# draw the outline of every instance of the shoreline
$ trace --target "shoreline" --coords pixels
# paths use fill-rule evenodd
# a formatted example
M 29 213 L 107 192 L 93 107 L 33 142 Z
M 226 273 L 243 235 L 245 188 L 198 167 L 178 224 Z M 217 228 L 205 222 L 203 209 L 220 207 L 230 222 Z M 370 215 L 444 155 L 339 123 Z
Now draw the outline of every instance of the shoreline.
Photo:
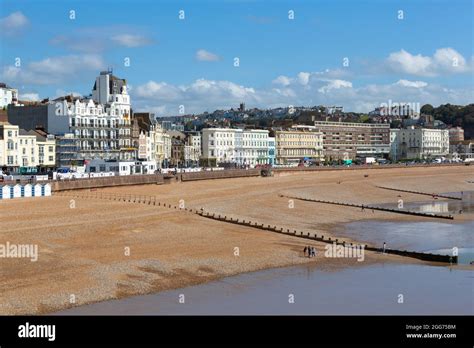
M 276 287 L 282 282 L 281 277 L 287 278 L 299 273 L 311 274 L 316 273 L 325 275 L 324 284 L 328 276 L 340 278 L 343 273 L 351 272 L 351 274 L 379 269 L 387 270 L 391 272 L 403 266 L 410 268 L 431 268 L 438 273 L 446 267 L 462 276 L 462 272 L 473 271 L 472 267 L 464 265 L 454 266 L 444 266 L 439 264 L 421 263 L 408 263 L 393 261 L 382 261 L 369 264 L 355 263 L 338 266 L 334 269 L 320 268 L 316 262 L 272 268 L 268 268 L 241 273 L 194 284 L 190 284 L 180 288 L 172 288 L 153 293 L 136 295 L 124 298 L 101 301 L 84 305 L 65 308 L 49 314 L 55 316 L 122 315 L 249 315 L 247 311 L 243 312 L 239 305 L 231 304 L 230 311 L 228 307 L 220 313 L 215 313 L 216 309 L 225 302 L 226 306 L 233 302 L 235 296 L 242 298 L 244 294 L 265 285 L 270 280 Z M 258 308 L 253 307 L 251 315 L 273 315 L 277 314 L 298 315 L 335 315 L 335 313 L 301 313 L 297 311 L 288 313 L 265 313 L 259 304 Z M 207 301 L 211 309 L 207 307 L 204 314 L 200 301 L 206 302 L 206 297 L 209 297 L 209 289 L 213 290 L 212 297 L 221 297 L 218 303 Z M 183 303 L 178 304 L 178 298 L 183 295 L 191 299 L 191 307 L 190 312 L 183 311 Z M 361 313 L 336 313 L 340 315 L 366 315 Z M 301 284 L 291 288 L 299 292 Z M 317 302 L 323 301 L 318 292 Z M 244 279 L 244 283 L 238 283 L 240 279 Z M 381 315 L 394 315 L 385 312 Z M 453 315 L 460 315 L 454 311 Z M 278 286 L 275 290 L 281 290 Z M 328 296 L 327 292 L 323 297 Z M 283 304 L 280 301 L 277 305 Z M 170 311 L 169 307 L 175 310 Z M 417 313 L 408 313 L 412 315 Z M 233 293 L 232 297 L 229 292 Z

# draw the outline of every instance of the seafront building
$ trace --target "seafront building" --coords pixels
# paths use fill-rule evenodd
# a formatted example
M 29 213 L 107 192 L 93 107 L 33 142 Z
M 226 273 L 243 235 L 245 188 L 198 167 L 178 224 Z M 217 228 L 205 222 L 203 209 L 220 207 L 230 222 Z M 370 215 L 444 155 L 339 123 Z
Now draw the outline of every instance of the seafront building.
M 171 159 L 171 150 L 172 146 L 171 139 L 170 135 L 164 131 L 159 123 L 154 123 L 150 131 L 151 144 L 152 148 L 152 157 L 156 162 L 159 168 L 166 168 L 170 165 Z
M 298 164 L 304 161 L 310 161 L 318 164 L 324 160 L 323 149 L 323 133 L 312 129 L 295 127 L 295 128 L 288 130 L 280 130 L 275 132 L 275 148 L 276 152 L 275 157 L 275 162 L 279 165 Z
M 56 163 L 56 143 L 54 137 L 49 137 L 35 131 L 26 131 L 15 125 L 12 125 L 6 122 L 0 122 L 0 167 L 4 168 L 8 171 L 18 171 L 22 173 L 29 173 L 44 172 L 55 167 Z
M 254 166 L 258 164 L 269 164 L 269 147 L 268 145 L 269 131 L 261 129 L 253 129 L 249 130 L 225 128 L 206 128 L 202 130 L 202 152 L 203 162 L 207 161 L 230 166 Z
M 9 105 L 8 110 L 8 118 L 10 122 L 26 130 L 32 130 L 41 129 L 48 133 L 59 137 L 58 150 L 61 165 L 83 165 L 86 160 L 93 159 L 116 160 L 129 160 L 137 157 L 138 147 L 132 145 L 130 96 L 128 95 L 126 80 L 115 77 L 111 71 L 104 71 L 98 76 L 92 89 L 92 98 L 83 98 L 72 96 L 65 96 L 43 104 L 20 106 Z M 74 143 L 74 152 L 70 152 L 71 146 L 70 142 Z M 64 149 L 62 147 L 64 142 L 68 143 Z
M 449 133 L 449 139 L 450 143 L 454 143 L 464 141 L 464 129 L 461 127 L 452 127 L 448 129 Z
M 465 140 L 461 141 L 455 142 L 450 143 L 450 154 L 457 158 L 463 159 L 474 158 L 474 140 Z
M 392 129 L 391 132 L 392 146 L 391 155 L 393 160 L 410 159 L 425 159 L 446 156 L 449 154 L 449 132 L 445 129 L 435 129 L 410 127 L 406 129 Z
M 191 132 L 187 134 L 186 139 L 184 153 L 185 162 L 185 166 L 192 167 L 199 166 L 199 162 L 202 154 L 202 141 L 200 132 Z
M 325 160 L 328 161 L 361 158 L 372 156 L 383 157 L 388 157 L 390 150 L 390 125 L 383 123 L 357 123 L 343 122 L 315 121 L 313 126 L 297 126 L 297 129 L 308 129 L 322 132 L 323 136 L 323 145 Z
M 274 165 L 276 164 L 276 138 L 274 137 L 268 137 L 268 148 L 269 158 L 269 162 L 268 164 L 273 166 Z

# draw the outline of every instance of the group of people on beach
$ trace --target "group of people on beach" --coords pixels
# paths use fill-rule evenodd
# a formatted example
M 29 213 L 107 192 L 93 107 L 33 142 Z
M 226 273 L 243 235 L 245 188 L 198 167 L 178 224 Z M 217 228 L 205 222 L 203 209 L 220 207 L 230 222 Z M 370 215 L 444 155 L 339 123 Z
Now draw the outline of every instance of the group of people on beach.
M 307 246 L 306 245 L 303 251 L 304 251 L 304 255 L 310 257 L 308 258 L 315 257 L 316 257 L 316 251 L 315 247 Z

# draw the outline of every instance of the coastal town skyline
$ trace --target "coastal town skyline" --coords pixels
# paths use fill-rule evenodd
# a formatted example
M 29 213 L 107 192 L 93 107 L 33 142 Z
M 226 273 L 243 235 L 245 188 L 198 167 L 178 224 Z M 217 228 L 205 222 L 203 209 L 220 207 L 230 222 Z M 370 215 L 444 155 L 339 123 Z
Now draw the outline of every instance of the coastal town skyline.
M 473 71 L 472 34 L 469 30 L 470 14 L 460 1 L 446 6 L 444 0 L 433 4 L 405 1 L 390 3 L 382 8 L 372 5 L 372 0 L 363 5 L 346 1 L 313 3 L 304 1 L 290 5 L 284 2 L 276 2 L 272 8 L 259 1 L 246 2 L 246 6 L 239 6 L 240 2 L 232 1 L 220 4 L 210 1 L 211 7 L 189 2 L 160 2 L 140 1 L 144 6 L 133 6 L 124 11 L 125 2 L 116 2 L 117 6 L 108 6 L 106 2 L 97 4 L 89 1 L 60 4 L 53 1 L 40 5 L 49 11 L 38 11 L 38 5 L 30 1 L 6 1 L 1 4 L 2 51 L 0 55 L 0 80 L 18 89 L 23 100 L 53 99 L 67 94 L 88 96 L 91 88 L 90 82 L 100 70 L 112 68 L 117 75 L 127 79 L 134 110 L 152 112 L 159 116 L 172 116 L 184 113 L 189 114 L 230 108 L 244 101 L 247 106 L 265 109 L 293 105 L 343 105 L 347 111 L 368 112 L 388 101 L 438 105 L 447 103 L 466 105 L 473 101 L 471 76 Z M 47 17 L 55 20 L 54 31 L 42 25 Z M 413 25 L 423 20 L 424 26 Z M 434 25 L 442 20 L 444 25 Z M 217 25 L 220 31 L 212 30 Z

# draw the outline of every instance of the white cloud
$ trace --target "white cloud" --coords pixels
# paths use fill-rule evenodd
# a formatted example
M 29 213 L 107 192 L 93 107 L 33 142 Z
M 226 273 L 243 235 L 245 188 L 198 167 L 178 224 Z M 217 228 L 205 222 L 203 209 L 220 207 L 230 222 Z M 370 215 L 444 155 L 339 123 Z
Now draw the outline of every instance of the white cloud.
M 415 56 L 402 49 L 398 52 L 391 53 L 387 59 L 387 61 L 391 67 L 395 70 L 406 73 L 410 74 L 421 75 L 430 75 L 428 69 L 431 63 L 431 58 L 419 54 Z
M 0 79 L 15 85 L 21 84 L 42 85 L 68 83 L 82 78 L 84 72 L 93 71 L 96 73 L 104 68 L 105 64 L 101 56 L 89 54 L 84 55 L 73 55 L 52 57 L 46 58 L 40 61 L 33 61 L 22 67 L 8 66 L 3 67 L 0 74 Z
M 386 60 L 387 65 L 392 71 L 419 76 L 435 76 L 443 74 L 448 74 L 463 73 L 472 70 L 472 66 L 467 63 L 465 58 L 458 52 L 452 48 L 441 48 L 436 50 L 432 57 L 427 56 L 423 56 L 420 54 L 414 55 L 402 49 L 398 52 L 392 52 Z
M 282 75 L 281 75 L 272 81 L 275 84 L 285 86 L 289 85 L 291 83 L 291 79 L 289 77 Z
M 219 56 L 215 54 L 210 52 L 203 49 L 199 49 L 196 53 L 196 59 L 199 61 L 219 61 L 220 59 L 220 57 Z
M 29 22 L 27 17 L 21 12 L 15 12 L 5 17 L 0 19 L 0 34 L 12 35 L 16 33 L 27 26 Z
M 179 88 L 168 84 L 164 82 L 158 82 L 150 81 L 145 84 L 139 86 L 133 91 L 139 98 L 150 98 L 168 101 L 174 101 L 179 100 L 182 96 L 182 90 Z
M 398 85 L 406 87 L 421 88 L 426 87 L 428 84 L 426 82 L 420 81 L 410 81 L 402 79 L 395 83 Z
M 139 35 L 127 34 L 121 34 L 112 37 L 112 40 L 118 44 L 122 46 L 129 47 L 138 47 L 147 45 L 151 43 L 151 41 L 147 38 L 143 36 Z
M 303 85 L 307 85 L 309 81 L 311 74 L 307 72 L 300 72 L 298 75 L 298 79 L 299 83 Z
M 138 32 L 136 28 L 122 25 L 117 25 L 113 26 L 87 27 L 78 28 L 71 32 L 66 34 L 60 34 L 50 39 L 49 43 L 57 46 L 61 46 L 73 51 L 89 53 L 94 53 L 106 51 L 119 47 L 126 47 L 131 48 L 149 45 L 154 43 L 153 39 L 143 33 Z
M 324 94 L 329 92 L 334 89 L 347 88 L 352 88 L 352 83 L 348 81 L 336 79 L 332 80 L 323 79 L 320 81 L 324 81 L 328 82 L 327 84 L 322 87 L 318 89 L 319 92 Z

